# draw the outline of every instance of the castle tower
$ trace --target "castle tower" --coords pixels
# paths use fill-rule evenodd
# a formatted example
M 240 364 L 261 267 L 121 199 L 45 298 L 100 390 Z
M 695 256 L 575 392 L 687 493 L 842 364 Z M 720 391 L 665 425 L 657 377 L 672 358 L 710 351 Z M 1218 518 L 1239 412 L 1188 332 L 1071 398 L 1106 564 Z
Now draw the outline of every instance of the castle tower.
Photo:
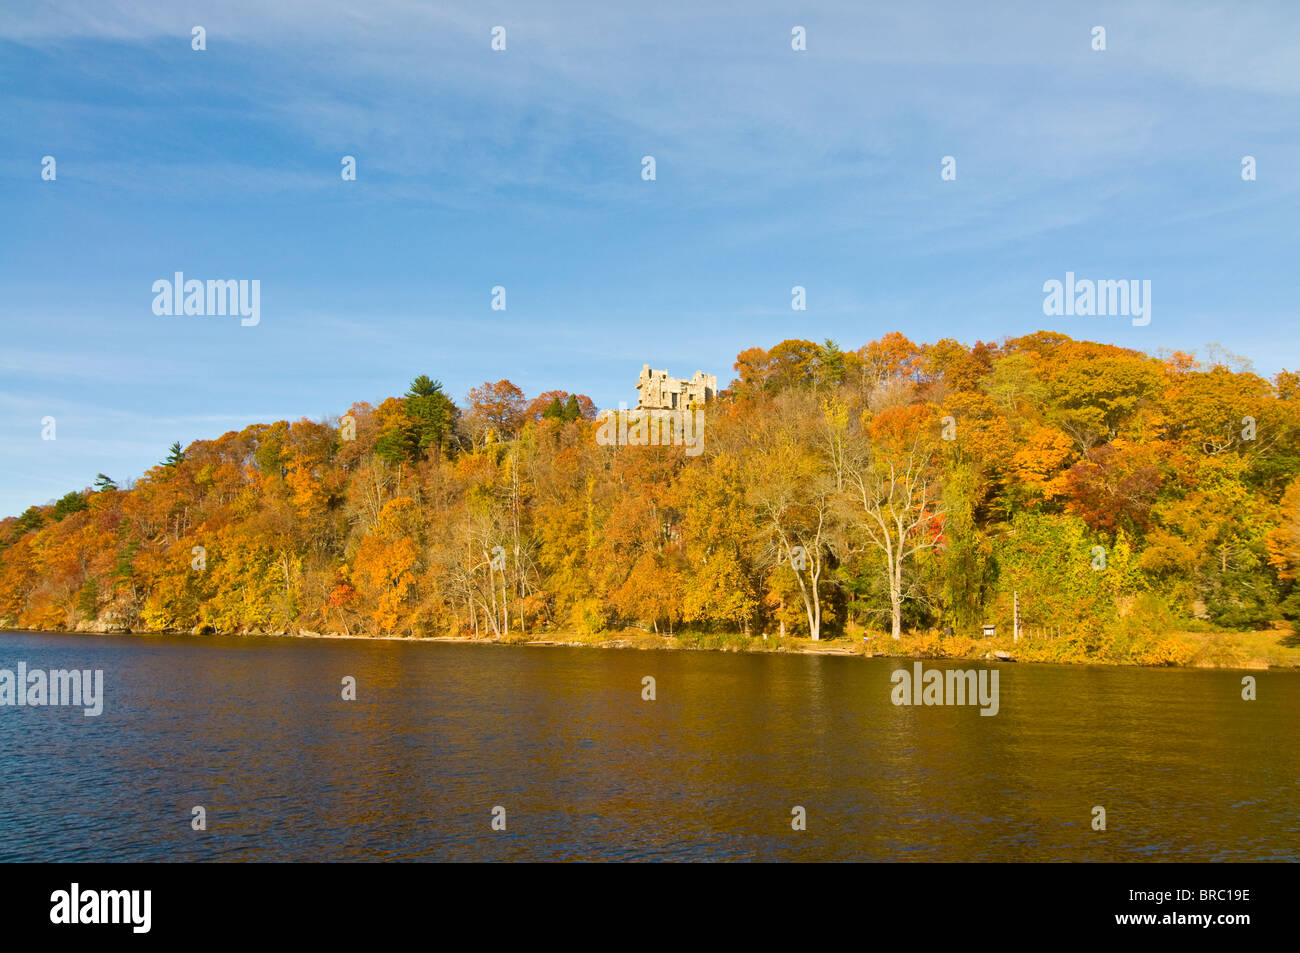
M 689 381 L 684 381 L 668 375 L 667 371 L 652 369 L 647 362 L 642 367 L 636 386 L 638 393 L 637 409 L 675 410 L 688 408 L 692 404 L 702 404 L 717 397 L 717 385 L 716 376 L 697 370 Z

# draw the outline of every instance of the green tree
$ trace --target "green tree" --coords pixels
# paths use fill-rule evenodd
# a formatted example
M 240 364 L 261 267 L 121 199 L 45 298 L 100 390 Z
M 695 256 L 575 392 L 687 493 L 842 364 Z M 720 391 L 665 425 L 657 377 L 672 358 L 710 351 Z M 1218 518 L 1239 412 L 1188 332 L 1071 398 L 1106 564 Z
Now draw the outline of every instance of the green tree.
M 38 507 L 32 506 L 23 512 L 16 520 L 12 539 L 16 539 L 30 531 L 38 529 L 45 524 L 45 516 Z
M 817 360 L 816 383 L 822 386 L 836 387 L 844 381 L 846 374 L 845 354 L 836 342 L 828 338 L 818 350 Z
M 938 562 L 945 619 L 957 629 L 970 629 L 984 621 L 981 616 L 987 588 L 990 550 L 988 539 L 976 524 L 975 506 L 979 490 L 978 476 L 970 465 L 958 462 L 953 466 L 943 487 L 942 500 L 945 515 Z
M 440 450 L 448 449 L 460 413 L 455 405 L 443 392 L 441 383 L 422 374 L 415 378 L 405 396 L 405 410 L 411 421 L 412 429 L 411 435 L 416 457 L 422 456 L 432 448 Z
M 59 499 L 54 506 L 53 515 L 56 521 L 61 520 L 73 513 L 86 509 L 89 505 L 81 492 L 71 491 Z
M 98 585 L 96 579 L 91 575 L 86 581 L 79 591 L 76 600 L 76 607 L 79 614 L 86 619 L 96 619 L 98 610 Z

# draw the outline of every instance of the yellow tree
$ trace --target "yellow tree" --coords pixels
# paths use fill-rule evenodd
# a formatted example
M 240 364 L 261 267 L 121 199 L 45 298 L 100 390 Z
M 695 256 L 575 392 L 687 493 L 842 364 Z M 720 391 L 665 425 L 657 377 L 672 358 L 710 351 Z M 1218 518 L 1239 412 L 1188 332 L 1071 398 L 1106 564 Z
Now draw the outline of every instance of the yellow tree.
M 752 427 L 745 465 L 750 477 L 746 498 L 756 517 L 760 537 L 766 544 L 766 551 L 774 572 L 787 567 L 795 576 L 812 640 L 820 640 L 823 614 L 822 577 L 827 567 L 834 526 L 832 515 L 834 479 L 806 438 L 820 426 L 821 411 L 811 396 L 795 391 L 786 391 L 759 413 Z
M 371 616 L 379 631 L 397 631 L 406 619 L 409 598 L 413 595 L 418 567 L 419 548 L 413 525 L 415 503 L 410 497 L 400 497 L 385 504 L 374 528 L 363 538 L 355 556 L 351 575 L 358 591 L 371 608 Z

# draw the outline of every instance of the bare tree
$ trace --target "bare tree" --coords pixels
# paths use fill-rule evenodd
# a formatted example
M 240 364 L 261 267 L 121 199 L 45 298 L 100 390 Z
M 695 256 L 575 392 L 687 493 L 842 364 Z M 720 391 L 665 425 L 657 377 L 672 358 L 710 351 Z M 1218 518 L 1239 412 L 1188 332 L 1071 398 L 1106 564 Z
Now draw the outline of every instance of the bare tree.
M 831 495 L 824 489 L 813 489 L 800 500 L 792 494 L 769 491 L 760 495 L 758 507 L 765 529 L 772 536 L 778 564 L 788 564 L 793 571 L 800 590 L 812 640 L 819 640 L 822 618 L 820 583 L 824 568 L 831 522 Z
M 932 437 L 919 429 L 904 452 L 890 453 L 882 447 L 872 447 L 854 458 L 848 470 L 848 496 L 854 515 L 854 527 L 865 549 L 877 551 L 883 558 L 890 600 L 892 638 L 900 639 L 902 606 L 906 595 L 904 577 L 907 564 L 920 553 L 935 546 L 941 536 L 935 529 L 935 521 L 943 514 L 933 476 L 934 465 Z

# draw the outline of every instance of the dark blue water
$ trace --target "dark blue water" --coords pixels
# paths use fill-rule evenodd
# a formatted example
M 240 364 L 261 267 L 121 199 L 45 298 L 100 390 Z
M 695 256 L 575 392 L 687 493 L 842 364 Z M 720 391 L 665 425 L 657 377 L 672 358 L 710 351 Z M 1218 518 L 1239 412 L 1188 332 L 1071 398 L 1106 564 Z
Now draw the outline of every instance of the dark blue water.
M 890 672 L 912 663 L 879 659 L 299 639 L 0 634 L 0 668 L 104 670 L 105 713 L 87 719 L 78 708 L 0 708 L 0 860 L 692 859 L 856 860 L 1300 860 L 1300 674 L 1258 671 L 1258 701 L 1241 700 L 1241 672 L 1000 665 L 1000 711 L 982 718 L 977 707 L 903 707 L 892 705 Z M 341 700 L 341 680 L 350 674 L 358 683 L 357 701 Z M 191 830 L 191 808 L 206 808 L 208 830 Z M 642 677 L 656 677 L 657 701 L 642 700 Z M 793 807 L 806 808 L 807 830 L 791 829 Z M 1093 806 L 1105 807 L 1107 830 L 1092 830 Z M 495 806 L 505 807 L 505 831 L 490 828 Z

